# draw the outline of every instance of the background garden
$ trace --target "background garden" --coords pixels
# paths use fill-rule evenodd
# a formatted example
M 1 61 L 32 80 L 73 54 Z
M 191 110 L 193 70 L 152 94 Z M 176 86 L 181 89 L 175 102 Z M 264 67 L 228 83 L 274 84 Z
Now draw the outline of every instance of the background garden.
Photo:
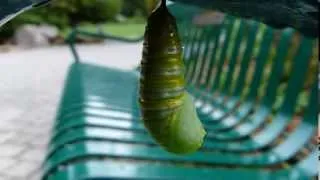
M 116 35 L 127 36 L 132 36 L 141 35 L 144 30 L 145 21 L 148 15 L 157 4 L 157 0 L 54 0 L 47 6 L 34 9 L 17 17 L 6 25 L 0 29 L 0 42 L 4 43 L 11 40 L 18 28 L 26 24 L 32 24 L 37 25 L 46 24 L 57 27 L 59 31 L 59 37 L 65 37 L 71 29 L 72 27 L 77 26 L 89 30 L 93 30 L 97 27 L 103 30 Z

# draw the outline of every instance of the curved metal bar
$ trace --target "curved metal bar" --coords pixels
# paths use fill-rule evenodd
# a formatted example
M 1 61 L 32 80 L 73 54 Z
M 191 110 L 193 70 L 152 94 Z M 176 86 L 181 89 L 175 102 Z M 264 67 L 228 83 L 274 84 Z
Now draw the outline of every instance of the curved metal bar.
M 142 36 L 134 38 L 129 38 L 117 36 L 105 33 L 97 32 L 90 32 L 86 31 L 76 28 L 74 28 L 71 33 L 70 33 L 66 39 L 67 44 L 68 43 L 72 53 L 76 62 L 79 62 L 80 60 L 79 55 L 76 49 L 76 40 L 78 36 L 85 36 L 100 39 L 110 39 L 124 42 L 133 43 L 139 42 L 143 40 L 144 36 Z

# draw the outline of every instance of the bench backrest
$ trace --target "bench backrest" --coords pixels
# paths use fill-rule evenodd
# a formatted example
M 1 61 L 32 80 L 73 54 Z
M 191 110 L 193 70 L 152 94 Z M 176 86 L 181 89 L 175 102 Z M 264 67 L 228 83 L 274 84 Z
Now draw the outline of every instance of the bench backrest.
M 283 108 L 288 113 L 301 113 L 302 109 L 307 106 L 306 100 L 308 95 L 311 91 L 311 87 L 317 85 L 318 59 L 318 41 L 307 37 L 303 37 L 293 30 L 289 28 L 281 31 L 273 29 L 255 21 L 240 19 L 227 15 L 221 24 L 202 26 L 195 26 L 192 22 L 192 18 L 187 17 L 186 19 L 178 18 L 179 27 L 182 41 L 184 42 L 184 60 L 186 63 L 186 75 L 189 81 L 189 85 L 198 87 L 213 94 L 220 93 L 231 96 L 236 96 L 249 99 L 254 101 L 263 99 L 263 103 L 268 106 L 273 106 L 276 99 L 277 102 L 274 108 L 279 108 L 280 101 L 287 100 Z M 181 9 L 176 7 L 173 9 Z

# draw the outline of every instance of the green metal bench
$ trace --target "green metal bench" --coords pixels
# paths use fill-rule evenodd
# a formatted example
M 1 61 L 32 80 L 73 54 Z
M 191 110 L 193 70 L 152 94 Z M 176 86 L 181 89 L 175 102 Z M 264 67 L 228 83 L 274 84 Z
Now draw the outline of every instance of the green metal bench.
M 101 34 L 92 34 L 79 31 L 75 31 L 69 40 L 76 60 L 70 67 L 64 90 L 44 165 L 43 179 L 53 180 L 104 179 L 253 179 L 311 179 L 316 177 L 318 156 L 315 142 L 318 111 L 318 91 L 317 70 L 310 71 L 311 64 L 318 63 L 317 40 L 301 36 L 291 29 L 276 30 L 251 20 L 245 20 L 227 16 L 221 24 L 199 27 L 193 25 L 188 16 L 202 10 L 195 8 L 187 9 L 182 13 L 177 9 L 183 9 L 185 5 L 175 4 L 169 7 L 177 19 L 184 46 L 184 58 L 186 65 L 186 76 L 188 80 L 188 90 L 194 97 L 199 115 L 208 133 L 202 149 L 195 154 L 184 156 L 173 155 L 160 148 L 147 133 L 140 118 L 137 93 L 139 77 L 139 71 L 122 71 L 81 62 L 72 41 L 77 33 L 98 37 L 106 37 Z M 289 61 L 291 65 L 287 74 L 285 63 Z M 306 101 L 303 106 L 299 106 L 301 99 Z M 278 95 L 283 93 L 283 99 Z

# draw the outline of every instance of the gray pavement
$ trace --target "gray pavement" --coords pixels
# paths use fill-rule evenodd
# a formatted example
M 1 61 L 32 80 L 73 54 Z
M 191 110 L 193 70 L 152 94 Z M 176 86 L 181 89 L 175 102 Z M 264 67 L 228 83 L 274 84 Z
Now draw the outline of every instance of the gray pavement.
M 31 50 L 15 51 L 0 54 L 0 157 L 0 180 L 38 180 L 41 173 L 40 165 L 44 157 L 48 140 L 63 87 L 68 67 L 72 61 L 72 57 L 67 47 L 50 47 L 52 48 L 35 49 Z M 135 67 L 139 62 L 141 55 L 141 44 L 127 44 L 115 42 L 110 42 L 104 45 L 84 45 L 79 47 L 82 56 L 85 61 L 110 67 L 129 70 Z

